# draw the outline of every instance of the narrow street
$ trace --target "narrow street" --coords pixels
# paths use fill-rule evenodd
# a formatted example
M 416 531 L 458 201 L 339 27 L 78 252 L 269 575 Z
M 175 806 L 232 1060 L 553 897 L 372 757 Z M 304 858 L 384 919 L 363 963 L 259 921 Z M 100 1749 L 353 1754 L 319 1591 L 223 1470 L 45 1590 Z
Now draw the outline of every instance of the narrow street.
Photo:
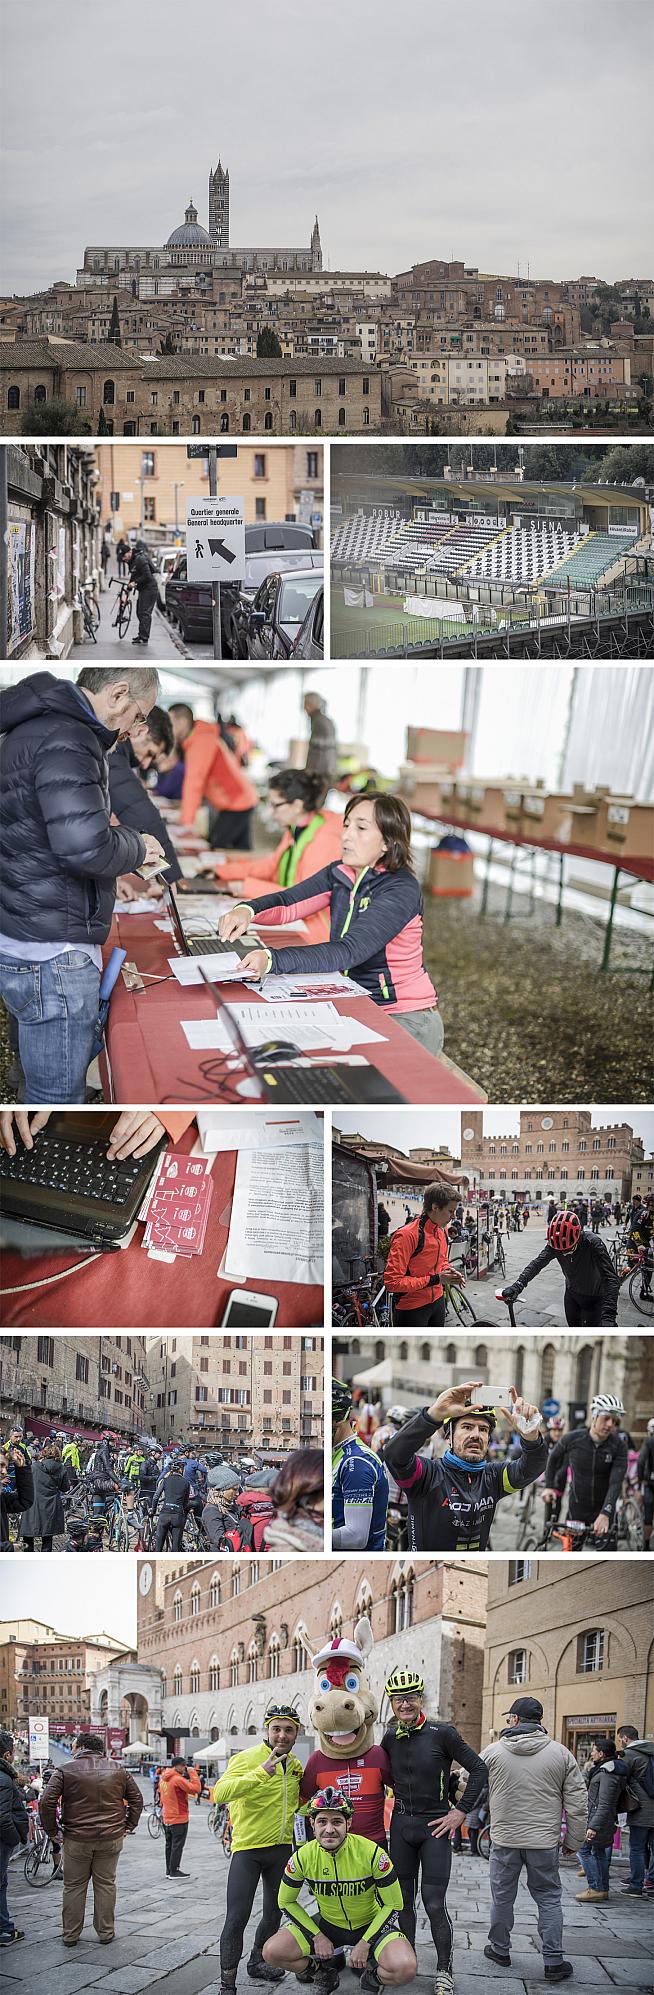
M 114 625 L 120 585 L 113 563 L 108 573 L 108 584 L 99 596 L 101 619 L 96 644 L 84 634 L 82 645 L 75 646 L 74 658 L 85 657 L 88 662 L 112 663 L 128 657 L 132 663 L 132 639 L 136 636 L 138 627 L 134 602 L 129 626 L 122 640 Z M 162 661 L 171 662 L 193 658 L 197 655 L 196 649 L 185 648 L 178 633 L 168 621 L 158 604 L 154 610 L 150 641 L 147 653 L 143 652 L 155 665 Z

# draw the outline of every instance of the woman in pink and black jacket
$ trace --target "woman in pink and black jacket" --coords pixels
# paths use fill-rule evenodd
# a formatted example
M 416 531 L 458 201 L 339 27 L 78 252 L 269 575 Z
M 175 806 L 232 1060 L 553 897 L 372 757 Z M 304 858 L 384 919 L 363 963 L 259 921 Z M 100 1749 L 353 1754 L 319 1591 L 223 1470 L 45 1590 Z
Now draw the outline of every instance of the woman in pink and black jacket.
M 243 934 L 251 922 L 266 911 L 266 926 L 309 917 L 321 908 L 329 911 L 330 939 L 320 944 L 276 949 L 254 948 L 243 961 L 243 968 L 263 976 L 266 972 L 323 974 L 337 971 L 352 975 L 376 1004 L 387 1011 L 434 1055 L 443 1045 L 443 1030 L 435 990 L 423 961 L 422 893 L 411 862 L 411 816 L 402 799 L 378 792 L 348 802 L 343 821 L 342 858 L 290 889 L 259 896 L 249 904 L 239 903 L 220 919 L 220 937 L 229 941 Z

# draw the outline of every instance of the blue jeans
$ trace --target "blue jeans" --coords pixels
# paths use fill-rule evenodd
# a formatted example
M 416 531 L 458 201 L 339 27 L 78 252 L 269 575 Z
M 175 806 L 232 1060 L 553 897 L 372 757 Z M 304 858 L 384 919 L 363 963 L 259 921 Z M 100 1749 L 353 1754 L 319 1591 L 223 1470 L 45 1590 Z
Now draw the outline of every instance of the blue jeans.
M 628 1883 L 634 1888 L 641 1890 L 646 1877 L 648 1883 L 654 1881 L 654 1828 L 646 1826 L 635 1826 L 629 1825 L 629 1846 L 630 1868 Z
M 584 1870 L 589 1888 L 596 1891 L 608 1892 L 610 1863 L 612 1851 L 612 1847 L 597 1847 L 594 1841 L 590 1844 L 584 1843 L 579 1850 L 579 1859 Z
M 85 1102 L 87 1070 L 98 1042 L 99 970 L 82 950 L 71 947 L 62 955 L 41 963 L 0 958 L 0 995 L 17 1028 L 19 1057 L 22 1070 L 19 1098 L 33 1106 Z
M 7 1884 L 10 1850 L 8 1846 L 0 1843 L 0 1934 L 13 1935 L 14 1929 L 14 1922 L 9 1913 L 7 1899 Z

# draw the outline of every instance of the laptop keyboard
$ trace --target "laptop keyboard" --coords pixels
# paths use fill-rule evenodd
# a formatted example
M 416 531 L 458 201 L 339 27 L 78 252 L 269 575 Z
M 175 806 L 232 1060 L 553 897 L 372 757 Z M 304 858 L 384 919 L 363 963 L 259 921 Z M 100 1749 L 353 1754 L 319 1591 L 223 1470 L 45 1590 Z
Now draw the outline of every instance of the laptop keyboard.
M 262 1062 L 258 1072 L 272 1076 L 279 1075 L 280 1095 L 283 1086 L 283 1099 L 299 1104 L 308 1103 L 329 1105 L 339 1101 L 351 1103 L 352 1096 L 333 1067 L 316 1065 L 296 1068 L 288 1064 L 266 1069 Z M 270 1088 L 270 1099 L 274 1099 L 274 1088 Z
M 241 959 L 250 953 L 252 949 L 261 946 L 254 937 L 248 940 L 222 941 L 216 933 L 208 933 L 204 937 L 190 939 L 186 937 L 186 948 L 190 955 L 212 955 L 235 954 Z
M 42 1132 L 35 1136 L 32 1151 L 20 1145 L 14 1158 L 0 1150 L 0 1181 L 5 1180 L 120 1206 L 126 1204 L 135 1182 L 143 1169 L 143 1159 L 108 1160 L 103 1142 L 70 1142 Z

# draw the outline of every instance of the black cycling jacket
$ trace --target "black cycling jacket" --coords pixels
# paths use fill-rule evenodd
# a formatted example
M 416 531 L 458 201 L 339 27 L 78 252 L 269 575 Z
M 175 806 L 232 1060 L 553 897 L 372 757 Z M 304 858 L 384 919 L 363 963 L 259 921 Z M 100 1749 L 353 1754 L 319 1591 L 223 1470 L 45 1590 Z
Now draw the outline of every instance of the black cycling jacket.
M 396 1806 L 404 1813 L 427 1816 L 434 1819 L 447 1813 L 450 1805 L 448 1793 L 453 1761 L 463 1766 L 469 1775 L 463 1795 L 458 1805 L 466 1814 L 475 1806 L 487 1785 L 488 1777 L 486 1765 L 452 1724 L 426 1718 L 423 1725 L 398 1738 L 396 1722 L 386 1731 L 381 1743 L 390 1761 Z
M 627 1469 L 628 1455 L 626 1443 L 618 1434 L 610 1433 L 604 1441 L 593 1442 L 588 1427 L 583 1427 L 564 1435 L 551 1451 L 547 1463 L 547 1486 L 561 1492 L 565 1490 L 568 1467 L 571 1472 L 569 1515 L 571 1519 L 590 1525 L 602 1511 L 612 1517 Z
M 422 1457 L 417 1451 L 437 1432 L 440 1424 L 430 1419 L 425 1408 L 413 1415 L 382 1449 L 382 1458 L 400 1488 L 407 1492 L 409 1515 L 409 1542 L 411 1549 L 435 1551 L 466 1549 L 477 1550 L 486 1548 L 498 1501 L 539 1478 L 548 1461 L 548 1446 L 541 1435 L 528 1446 L 522 1441 L 520 1455 L 506 1462 L 486 1462 L 482 1468 L 468 1471 L 444 1460 Z
M 571 1255 L 562 1255 L 546 1244 L 538 1255 L 523 1270 L 512 1286 L 519 1294 L 555 1258 L 559 1263 L 567 1286 L 575 1296 L 586 1298 L 601 1298 L 601 1325 L 615 1326 L 620 1284 L 619 1278 L 606 1246 L 599 1236 L 583 1231 L 577 1247 Z

